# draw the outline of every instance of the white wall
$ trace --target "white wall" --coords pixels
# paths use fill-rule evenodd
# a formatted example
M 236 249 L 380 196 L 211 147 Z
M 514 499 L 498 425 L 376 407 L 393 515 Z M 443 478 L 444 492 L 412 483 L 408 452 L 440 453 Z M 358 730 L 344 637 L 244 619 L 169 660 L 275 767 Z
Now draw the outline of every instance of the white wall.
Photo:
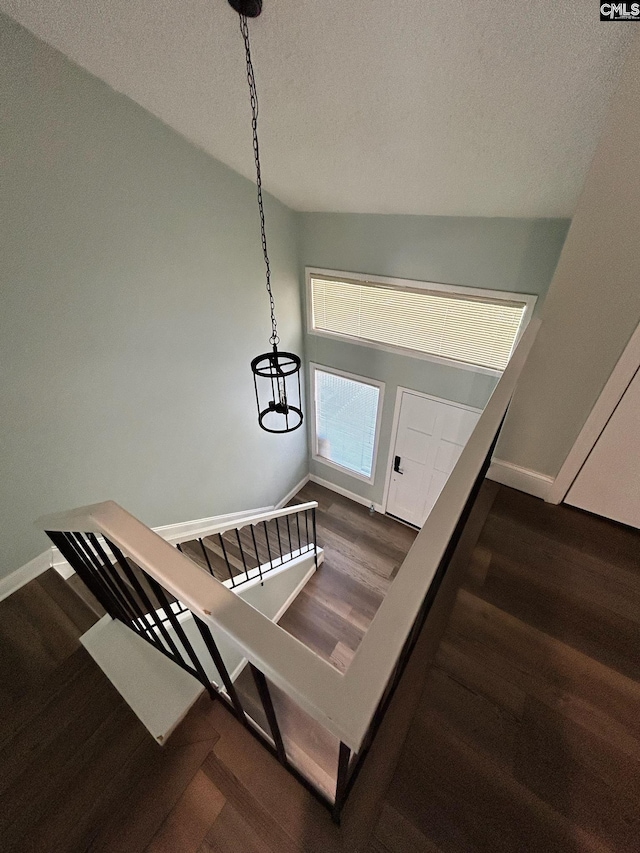
M 636 235 L 640 218 L 640 172 L 636 166 L 640 122 L 640 32 L 631 48 L 576 210 L 544 306 L 542 327 L 521 377 L 497 450 L 497 457 L 555 478 L 640 319 L 640 241 Z

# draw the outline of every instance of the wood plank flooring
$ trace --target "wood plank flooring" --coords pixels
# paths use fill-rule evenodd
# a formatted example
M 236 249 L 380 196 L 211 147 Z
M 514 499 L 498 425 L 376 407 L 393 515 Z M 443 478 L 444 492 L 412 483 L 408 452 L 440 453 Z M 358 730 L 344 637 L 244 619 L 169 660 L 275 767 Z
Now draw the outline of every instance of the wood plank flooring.
M 0 603 L 0 716 L 5 719 L 19 701 L 38 689 L 79 646 L 79 637 L 97 621 L 97 617 L 86 604 L 70 591 L 66 583 L 54 570 L 50 569 Z
M 75 576 L 67 583 L 51 570 L 0 605 L 0 708 L 3 712 L 0 736 L 0 829 L 3 851 L 120 851 L 126 853 L 148 850 L 297 850 L 304 821 L 313 816 L 313 834 L 324 840 L 312 849 L 334 849 L 339 842 L 326 810 L 279 765 L 222 707 L 205 696 L 162 749 L 157 745 L 79 644 L 79 636 L 95 622 L 102 610 Z M 296 498 L 300 501 L 318 499 L 323 504 L 317 519 L 319 541 L 325 546 L 326 562 L 295 607 L 287 628 L 340 668 L 345 668 L 379 605 L 392 576 L 416 534 L 408 529 L 378 533 L 366 510 L 314 486 Z M 273 697 L 290 755 L 330 793 L 338 743 L 328 742 L 325 733 L 274 688 Z M 268 808 L 260 801 L 269 790 L 278 798 L 287 790 L 286 820 L 272 819 L 273 803 Z M 381 532 L 401 526 L 379 518 Z M 259 783 L 253 778 L 256 766 L 262 769 Z M 225 744 L 213 749 L 224 731 Z M 229 553 L 239 559 L 230 542 Z M 235 754 L 241 746 L 247 756 Z M 215 549 L 208 554 L 214 565 Z
M 316 519 L 319 545 L 324 549 L 324 562 L 279 622 L 282 627 L 340 670 L 345 671 L 417 534 L 413 529 L 378 514 L 372 517 L 366 508 L 310 481 L 290 503 L 317 501 Z
M 375 834 L 372 849 L 389 853 L 418 850 L 448 853 L 475 851 L 640 851 L 640 635 L 640 533 L 568 507 L 555 507 L 502 486 L 475 552 L 466 586 L 461 591 L 409 734 Z

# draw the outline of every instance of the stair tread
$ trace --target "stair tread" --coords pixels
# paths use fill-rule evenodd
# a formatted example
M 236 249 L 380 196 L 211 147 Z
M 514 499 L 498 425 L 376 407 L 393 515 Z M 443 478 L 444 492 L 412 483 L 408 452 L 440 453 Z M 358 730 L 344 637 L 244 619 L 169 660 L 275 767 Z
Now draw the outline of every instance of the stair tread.
M 67 685 L 82 674 L 85 669 L 96 666 L 84 648 L 80 647 L 54 670 L 43 678 L 35 689 L 24 694 L 11 705 L 5 709 L 2 718 L 2 734 L 0 738 L 0 749 L 9 740 L 17 735 L 20 729 L 29 725 L 32 718 L 39 713 L 48 703 L 55 702 L 57 695 L 67 689 Z
M 60 665 L 80 647 L 79 639 L 84 630 L 76 623 L 86 619 L 86 613 L 82 612 L 83 606 L 73 591 L 61 589 L 56 579 L 52 577 L 54 570 L 49 571 L 24 586 L 0 603 L 0 647 L 2 651 L 0 658 L 0 712 L 3 716 L 12 715 L 12 708 L 26 696 L 39 691 L 42 681 L 47 679 Z
M 38 577 L 38 582 L 77 628 L 81 635 L 87 631 L 97 622 L 99 617 L 70 584 L 53 569 Z
M 33 819 L 58 790 L 67 786 L 83 766 L 83 757 L 105 720 L 118 709 L 125 707 L 125 702 L 98 667 L 87 670 L 52 701 L 32 716 L 28 725 L 22 728 L 4 747 L 0 756 L 2 775 L 0 782 L 0 832 L 4 833 L 18 821 L 21 826 L 29 814 Z
M 150 736 L 125 703 L 119 700 L 112 709 L 105 708 L 95 696 L 82 717 L 87 729 L 73 747 L 58 755 L 59 766 L 47 767 L 47 779 L 44 784 L 35 779 L 35 796 L 28 785 L 20 798 L 24 807 L 2 836 L 7 850 L 52 850 L 64 840 L 67 849 L 84 849 L 86 842 L 95 831 L 93 823 L 98 817 L 110 810 L 112 799 L 121 797 L 125 793 L 113 782 L 121 773 L 121 769 Z M 34 783 L 33 776 L 28 781 Z

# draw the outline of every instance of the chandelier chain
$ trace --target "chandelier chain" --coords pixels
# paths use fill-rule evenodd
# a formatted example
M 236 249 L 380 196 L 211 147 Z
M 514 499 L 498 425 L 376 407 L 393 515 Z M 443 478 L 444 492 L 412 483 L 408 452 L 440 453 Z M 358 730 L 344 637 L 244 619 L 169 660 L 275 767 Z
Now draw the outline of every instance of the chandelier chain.
M 271 284 L 271 271 L 267 248 L 261 172 L 258 136 L 258 101 L 255 78 L 250 49 L 249 30 L 246 16 L 240 13 L 240 30 L 244 41 L 246 58 L 247 78 L 249 87 L 252 117 L 253 147 L 256 170 L 256 181 L 263 253 L 266 271 L 266 286 L 270 302 L 272 332 L 269 342 L 275 347 L 279 342 L 275 312 L 275 304 Z

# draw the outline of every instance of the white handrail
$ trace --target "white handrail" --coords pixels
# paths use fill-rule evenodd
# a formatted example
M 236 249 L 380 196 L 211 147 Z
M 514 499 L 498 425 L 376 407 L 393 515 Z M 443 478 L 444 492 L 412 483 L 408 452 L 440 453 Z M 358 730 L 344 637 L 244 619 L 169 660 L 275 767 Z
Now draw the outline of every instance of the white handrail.
M 277 509 L 259 512 L 251 511 L 245 514 L 241 513 L 236 514 L 222 522 L 213 525 L 205 524 L 200 528 L 194 528 L 185 533 L 175 537 L 163 535 L 163 528 L 154 529 L 164 539 L 173 544 L 207 536 L 221 534 L 230 530 L 239 529 L 250 524 L 257 524 L 274 519 L 317 508 L 319 504 L 315 501 L 302 504 L 298 504 Z M 56 513 L 39 518 L 36 522 L 36 526 L 41 530 L 62 531 L 72 531 L 80 532 L 80 525 L 83 519 L 92 517 L 98 508 L 109 502 L 96 504 L 89 505 L 60 513 Z M 82 528 L 83 532 L 98 532 L 87 528 Z
M 204 621 L 224 632 L 239 648 L 244 656 L 262 670 L 267 677 L 330 731 L 349 742 L 351 738 L 323 711 L 321 697 L 324 690 L 334 695 L 340 693 L 341 673 L 202 569 L 161 537 L 112 500 L 63 513 L 47 516 L 36 522 L 42 530 L 90 532 L 102 535 L 117 545 L 145 571 Z
M 221 534 L 234 529 L 240 529 L 251 524 L 255 525 L 295 514 L 299 512 L 317 508 L 318 503 L 314 501 L 286 507 L 276 510 L 271 510 L 258 513 L 235 517 L 214 525 L 204 525 L 200 528 L 195 528 L 176 537 L 168 537 L 167 540 L 175 544 L 194 539 Z
M 420 607 L 426 595 L 511 399 L 519 376 L 538 329 L 540 320 L 532 320 L 516 349 L 434 507 L 407 556 L 344 675 L 221 584 L 118 505 L 110 501 L 42 519 L 38 523 L 40 529 L 102 533 L 198 616 L 225 633 L 241 650 L 243 654 L 308 713 L 353 750 L 358 751 Z

